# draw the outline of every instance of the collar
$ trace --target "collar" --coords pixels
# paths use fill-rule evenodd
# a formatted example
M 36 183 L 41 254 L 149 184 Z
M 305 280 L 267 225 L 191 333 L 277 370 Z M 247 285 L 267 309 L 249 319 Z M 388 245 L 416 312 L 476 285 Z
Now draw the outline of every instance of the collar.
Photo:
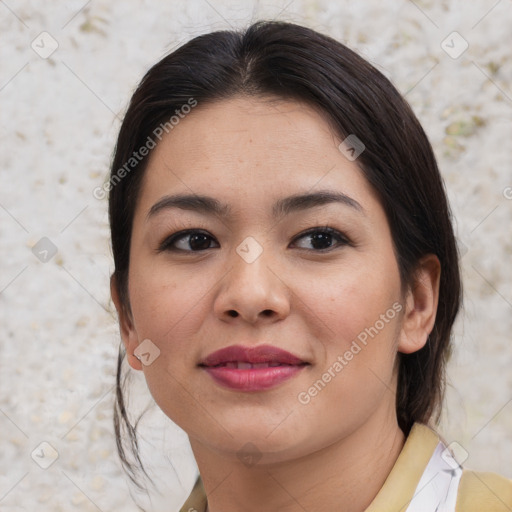
M 423 424 L 415 422 L 396 461 L 383 486 L 365 512 L 414 512 L 425 503 L 419 500 L 420 495 L 425 497 L 427 493 L 421 490 L 428 488 L 429 480 L 422 486 L 422 477 L 427 474 L 427 466 L 431 469 L 438 463 L 440 458 L 445 459 L 446 450 L 438 435 L 430 428 Z M 189 496 L 179 512 L 187 512 L 194 509 L 198 512 L 206 512 L 207 499 L 201 476 L 199 475 Z M 457 475 L 460 479 L 460 474 L 454 470 L 451 474 L 452 478 L 451 490 L 456 489 L 455 482 L 458 486 Z M 418 509 L 426 512 L 429 508 Z

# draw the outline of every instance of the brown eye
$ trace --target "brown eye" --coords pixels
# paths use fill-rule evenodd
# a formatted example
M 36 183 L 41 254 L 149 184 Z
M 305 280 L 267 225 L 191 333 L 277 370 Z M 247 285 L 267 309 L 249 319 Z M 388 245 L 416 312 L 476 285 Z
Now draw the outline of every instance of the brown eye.
M 189 230 L 176 233 L 164 240 L 159 247 L 159 252 L 166 251 L 172 251 L 195 252 L 203 251 L 211 248 L 210 244 L 213 239 L 211 236 L 203 232 L 195 230 Z M 177 243 L 179 243 L 179 247 L 177 247 Z
M 309 230 L 299 236 L 295 240 L 305 238 L 310 240 L 311 245 L 313 245 L 313 250 L 320 251 L 327 251 L 336 247 L 331 245 L 334 241 L 338 243 L 338 246 L 350 245 L 350 241 L 340 232 L 332 228 L 326 226 L 324 227 L 316 227 Z
M 205 232 L 197 230 L 188 230 L 178 232 L 166 238 L 159 246 L 158 252 L 168 251 L 175 252 L 201 252 L 213 248 L 210 244 L 215 239 Z M 340 246 L 351 245 L 349 239 L 339 231 L 326 226 L 312 228 L 295 238 L 295 240 L 305 239 L 309 239 L 312 249 L 305 247 L 300 247 L 308 250 L 312 250 L 316 252 L 328 251 Z

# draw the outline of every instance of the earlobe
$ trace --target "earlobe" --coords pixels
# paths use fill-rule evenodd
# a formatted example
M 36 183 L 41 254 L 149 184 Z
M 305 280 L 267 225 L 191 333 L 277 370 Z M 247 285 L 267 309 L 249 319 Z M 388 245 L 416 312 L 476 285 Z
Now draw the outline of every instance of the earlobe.
M 409 288 L 406 299 L 406 304 L 397 350 L 406 354 L 418 351 L 426 344 L 428 337 L 434 327 L 439 297 L 439 288 L 441 267 L 438 257 L 433 254 L 428 254 L 419 261 L 414 280 Z
M 134 327 L 131 313 L 127 311 L 125 306 L 122 302 L 120 296 L 116 278 L 113 273 L 110 279 L 110 286 L 111 296 L 117 311 L 119 320 L 120 332 L 126 351 L 128 362 L 133 369 L 138 370 L 142 370 L 142 362 L 134 355 L 134 351 L 138 345 L 138 337 Z

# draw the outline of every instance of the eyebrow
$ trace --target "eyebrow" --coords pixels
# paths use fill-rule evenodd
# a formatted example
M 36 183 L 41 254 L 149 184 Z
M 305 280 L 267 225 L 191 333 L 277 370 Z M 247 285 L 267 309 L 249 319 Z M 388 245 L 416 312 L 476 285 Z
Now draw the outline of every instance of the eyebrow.
M 341 204 L 352 208 L 358 212 L 364 215 L 364 209 L 359 202 L 347 195 L 341 192 L 329 190 L 322 190 L 312 193 L 298 194 L 279 199 L 273 206 L 272 213 L 275 218 L 281 218 L 291 213 L 329 204 Z M 164 196 L 152 206 L 147 215 L 147 220 L 164 210 L 175 208 L 192 211 L 205 214 L 211 214 L 223 217 L 228 217 L 233 216 L 233 210 L 229 205 L 225 204 L 210 196 L 193 194 L 178 194 Z

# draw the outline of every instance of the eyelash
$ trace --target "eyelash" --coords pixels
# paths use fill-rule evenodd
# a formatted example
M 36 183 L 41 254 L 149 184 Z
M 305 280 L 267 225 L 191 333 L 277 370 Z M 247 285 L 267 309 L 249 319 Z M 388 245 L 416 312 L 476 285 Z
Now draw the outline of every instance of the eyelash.
M 334 246 L 326 249 L 321 249 L 317 250 L 313 249 L 303 249 L 305 250 L 320 253 L 326 253 L 346 245 L 353 246 L 352 242 L 341 232 L 329 226 L 318 226 L 309 229 L 295 237 L 293 241 L 295 241 L 316 233 L 326 233 L 332 236 L 338 240 L 338 247 Z M 186 230 L 180 231 L 164 239 L 159 245 L 157 252 L 162 252 L 167 251 L 171 252 L 192 253 L 197 253 L 204 252 L 210 249 L 197 250 L 199 251 L 178 249 L 172 247 L 172 244 L 185 237 L 195 234 L 201 234 L 213 238 L 205 231 L 197 229 Z

